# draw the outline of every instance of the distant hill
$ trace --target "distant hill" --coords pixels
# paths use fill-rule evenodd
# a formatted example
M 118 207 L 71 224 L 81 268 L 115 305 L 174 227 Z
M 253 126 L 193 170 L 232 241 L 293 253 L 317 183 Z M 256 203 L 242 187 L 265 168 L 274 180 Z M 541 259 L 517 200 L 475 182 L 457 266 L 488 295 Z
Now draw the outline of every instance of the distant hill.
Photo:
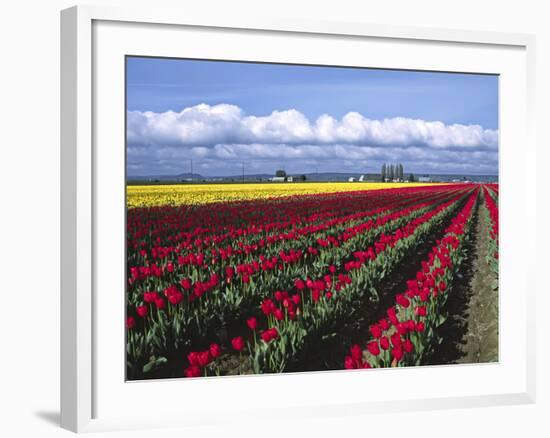
M 127 183 L 138 183 L 143 182 L 152 183 L 181 182 L 238 182 L 243 180 L 243 175 L 217 176 L 206 176 L 194 173 L 183 173 L 175 175 L 158 175 L 136 176 L 127 176 Z M 347 181 L 351 177 L 357 179 L 364 174 L 364 181 L 380 181 L 380 174 L 376 173 L 324 172 L 317 173 L 288 173 L 288 176 L 295 176 L 306 175 L 306 181 L 315 181 L 326 182 L 330 181 L 341 182 Z M 480 175 L 446 174 L 413 173 L 416 180 L 420 176 L 426 176 L 435 182 L 467 181 L 484 182 L 498 182 L 498 176 L 494 175 Z M 244 180 L 248 182 L 259 181 L 266 181 L 273 178 L 273 174 L 259 173 L 261 174 L 244 174 Z M 405 177 L 408 178 L 410 172 L 405 172 Z
M 149 181 L 149 182 L 157 180 L 160 181 L 172 181 L 195 180 L 199 180 L 204 178 L 202 175 L 194 173 L 193 174 L 189 173 L 181 173 L 183 174 L 171 175 L 148 175 L 144 176 L 140 175 L 141 176 L 135 175 L 131 176 L 131 175 L 127 176 L 127 181 Z
M 198 174 L 183 173 L 175 175 L 158 175 L 136 176 L 128 176 L 126 181 L 137 182 L 153 182 L 157 181 L 159 182 L 178 181 L 182 182 L 197 181 L 222 181 L 226 182 L 243 180 L 243 175 L 215 176 L 205 176 Z M 359 178 L 362 175 L 355 173 L 323 172 L 325 173 L 288 173 L 288 176 L 292 176 L 297 177 L 301 175 L 306 175 L 306 180 L 313 181 L 346 181 L 351 177 Z M 259 174 L 244 174 L 244 181 L 267 181 L 275 176 L 272 174 L 261 173 Z M 376 174 L 365 174 L 365 179 L 369 178 L 378 180 L 380 176 Z
M 413 173 L 416 179 L 421 176 L 427 176 L 435 182 L 450 182 L 458 180 L 459 181 L 481 182 L 486 183 L 498 183 L 498 175 L 480 175 L 458 174 L 441 174 L 419 173 Z M 406 178 L 410 174 L 405 173 Z

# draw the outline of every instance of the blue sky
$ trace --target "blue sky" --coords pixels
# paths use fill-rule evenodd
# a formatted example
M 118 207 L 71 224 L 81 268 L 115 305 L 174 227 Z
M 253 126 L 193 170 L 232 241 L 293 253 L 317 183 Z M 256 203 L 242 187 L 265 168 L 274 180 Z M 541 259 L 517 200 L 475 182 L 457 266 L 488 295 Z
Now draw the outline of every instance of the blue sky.
M 291 172 L 307 172 L 315 168 L 325 171 L 373 172 L 378 170 L 382 162 L 402 162 L 410 172 L 496 174 L 498 165 L 498 80 L 496 76 L 464 74 L 227 62 L 201 61 L 135 57 L 127 59 L 128 175 L 137 175 L 182 173 L 180 162 L 193 157 L 197 171 L 205 175 L 236 175 L 236 164 L 245 161 L 250 172 L 272 172 L 274 167 L 284 166 Z

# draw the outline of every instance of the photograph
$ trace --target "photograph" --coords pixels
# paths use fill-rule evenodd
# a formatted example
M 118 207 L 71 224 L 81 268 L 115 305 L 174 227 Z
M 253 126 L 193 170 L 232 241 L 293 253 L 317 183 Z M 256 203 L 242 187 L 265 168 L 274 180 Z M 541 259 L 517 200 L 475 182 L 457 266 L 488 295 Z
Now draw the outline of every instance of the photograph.
M 499 78 L 497 74 L 385 69 L 354 66 L 289 64 L 238 60 L 165 58 L 126 55 L 125 62 L 126 248 L 126 289 L 111 292 L 125 295 L 126 365 L 126 380 L 139 380 L 358 370 L 489 363 L 499 361 Z

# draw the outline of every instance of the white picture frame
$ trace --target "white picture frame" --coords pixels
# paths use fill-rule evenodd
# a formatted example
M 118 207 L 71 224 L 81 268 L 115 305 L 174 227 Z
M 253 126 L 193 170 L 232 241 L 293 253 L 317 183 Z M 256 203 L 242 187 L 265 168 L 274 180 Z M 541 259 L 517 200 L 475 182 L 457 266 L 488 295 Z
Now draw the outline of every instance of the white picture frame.
M 535 160 L 534 119 L 534 67 L 535 39 L 532 35 L 377 25 L 362 23 L 321 22 L 304 19 L 243 18 L 229 21 L 223 17 L 197 15 L 191 11 L 135 10 L 93 6 L 78 6 L 61 11 L 61 398 L 61 426 L 74 432 L 203 424 L 214 411 L 218 422 L 230 421 L 233 413 L 262 419 L 262 408 L 240 401 L 228 410 L 214 404 L 207 413 L 199 407 L 191 413 L 183 407 L 169 412 L 151 412 L 149 417 L 130 408 L 126 411 L 113 409 L 128 388 L 128 400 L 139 384 L 142 391 L 158 394 L 171 391 L 172 386 L 182 384 L 174 381 L 127 383 L 120 381 L 120 371 L 110 373 L 109 368 L 119 366 L 116 346 L 123 331 L 123 320 L 119 321 L 120 330 L 110 339 L 111 324 L 120 313 L 104 312 L 108 299 L 97 299 L 105 279 L 103 264 L 112 262 L 105 255 L 105 229 L 118 227 L 124 204 L 120 205 L 120 189 L 112 190 L 114 196 L 107 201 L 106 193 L 120 182 L 120 155 L 107 163 L 104 152 L 97 154 L 98 141 L 120 145 L 120 127 L 108 128 L 104 120 L 120 121 L 125 112 L 121 100 L 120 54 L 140 54 L 126 51 L 124 34 L 129 31 L 135 44 L 139 44 L 142 33 L 165 38 L 180 30 L 207 35 L 232 31 L 236 38 L 268 38 L 282 47 L 300 39 L 311 48 L 312 57 L 321 40 L 335 39 L 335 47 L 342 44 L 385 44 L 404 58 L 384 61 L 382 54 L 378 62 L 389 68 L 412 68 L 419 59 L 407 61 L 404 46 L 421 50 L 443 50 L 451 45 L 459 52 L 455 60 L 428 58 L 423 69 L 460 68 L 460 56 L 467 57 L 469 51 L 482 50 L 489 58 L 478 56 L 479 72 L 502 74 L 510 79 L 501 86 L 502 134 L 502 192 L 501 283 L 513 283 L 517 294 L 517 343 L 520 347 L 510 369 L 506 368 L 510 362 L 505 354 L 496 368 L 488 369 L 483 364 L 457 368 L 414 370 L 379 370 L 365 381 L 358 372 L 324 373 L 314 376 L 293 375 L 203 379 L 187 382 L 186 391 L 242 392 L 241 399 L 261 386 L 285 389 L 302 379 L 312 394 L 297 397 L 286 409 L 283 394 L 274 393 L 274 403 L 279 403 L 279 410 L 293 416 L 360 414 L 371 412 L 394 412 L 411 409 L 411 400 L 416 400 L 415 409 L 432 409 L 526 403 L 535 401 L 535 362 L 534 317 L 535 274 L 529 264 L 517 262 L 513 252 L 535 249 L 533 238 L 522 241 L 513 237 L 515 227 L 524 222 L 529 229 L 535 229 L 535 214 L 522 211 L 517 202 L 535 205 L 535 174 L 526 167 Z M 412 384 L 405 392 L 383 396 L 375 390 L 375 379 L 386 379 L 389 372 L 393 380 L 413 376 L 420 379 L 429 374 L 433 380 L 455 378 L 462 390 L 419 393 Z M 477 393 L 459 382 L 467 376 L 484 381 L 492 374 L 499 377 L 503 387 L 481 385 Z M 374 389 L 370 398 L 361 394 L 345 399 L 345 389 L 362 383 Z M 511 323 L 506 312 L 509 294 L 503 293 L 501 327 L 506 334 Z M 143 50 L 169 53 L 171 49 L 154 37 Z M 102 83 L 106 66 L 113 69 L 113 83 L 106 87 Z M 517 166 L 517 184 L 512 184 L 507 170 L 514 162 Z M 206 44 L 196 46 L 193 53 L 205 52 L 204 57 L 215 56 Z M 327 384 L 325 393 L 314 392 L 320 378 Z M 523 142 L 520 151 L 512 149 L 511 140 Z M 240 59 L 236 48 L 229 53 L 228 59 Z M 104 360 L 112 351 L 117 359 L 111 363 Z M 331 56 L 320 49 L 317 60 Z M 116 245 L 121 234 L 119 228 L 111 244 Z M 495 67 L 491 67 L 490 51 L 495 53 Z M 507 112 L 512 99 L 517 108 Z M 283 56 L 273 49 L 271 57 Z M 118 59 L 117 63 L 110 65 L 110 59 Z M 518 122 L 511 126 L 512 115 Z M 501 333 L 501 342 L 509 341 Z M 103 109 L 113 108 L 113 115 Z M 125 345 L 118 345 L 122 355 Z M 122 303 L 123 288 L 118 301 Z

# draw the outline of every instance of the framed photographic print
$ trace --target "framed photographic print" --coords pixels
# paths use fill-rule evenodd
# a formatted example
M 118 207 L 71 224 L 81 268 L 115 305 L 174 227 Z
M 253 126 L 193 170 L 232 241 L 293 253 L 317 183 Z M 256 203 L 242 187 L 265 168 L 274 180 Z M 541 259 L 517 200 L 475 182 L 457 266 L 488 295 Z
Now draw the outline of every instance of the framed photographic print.
M 534 41 L 531 36 L 352 24 L 264 20 L 226 22 L 209 17 L 77 6 L 62 12 L 62 426 L 75 431 L 199 424 L 215 415 L 221 423 L 238 414 L 262 418 L 271 408 L 292 416 L 371 412 L 407 409 L 413 399 L 430 408 L 533 402 L 534 398 L 533 273 L 525 255 L 534 249 L 534 242 L 517 231 L 535 223 L 532 208 L 534 177 L 529 165 L 535 155 L 532 134 Z M 161 407 L 143 403 L 144 399 L 164 400 Z M 269 393 L 258 407 L 256 394 Z

